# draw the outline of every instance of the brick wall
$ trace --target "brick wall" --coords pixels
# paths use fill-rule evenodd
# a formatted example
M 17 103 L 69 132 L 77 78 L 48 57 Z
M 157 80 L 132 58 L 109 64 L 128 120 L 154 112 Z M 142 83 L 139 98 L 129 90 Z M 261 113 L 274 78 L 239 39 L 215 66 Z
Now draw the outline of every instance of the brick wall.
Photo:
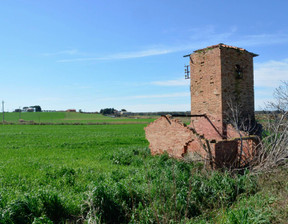
M 222 84 L 222 99 L 223 119 L 225 120 L 229 110 L 229 106 L 226 102 L 232 102 L 235 106 L 237 105 L 243 118 L 247 118 L 250 117 L 254 122 L 254 90 L 253 67 L 253 54 L 246 51 L 242 51 L 234 49 L 228 48 L 222 48 L 221 51 L 221 62 Z
M 191 114 L 206 114 L 210 119 L 221 134 L 226 135 L 226 126 L 224 123 L 231 117 L 231 113 L 229 107 L 233 106 L 238 106 L 239 109 L 238 114 L 240 114 L 243 120 L 248 120 L 248 117 L 253 123 L 255 118 L 254 113 L 254 91 L 253 68 L 253 57 L 256 55 L 243 49 L 220 44 L 196 51 L 194 54 L 190 55 L 191 85 Z M 207 126 L 201 120 L 201 118 L 192 118 L 192 123 L 197 130 Z
M 220 49 L 216 48 L 211 50 L 210 49 L 201 51 L 191 55 L 191 61 L 190 66 L 191 70 L 191 114 L 205 114 L 209 115 L 213 123 L 214 123 L 219 127 L 216 127 L 222 129 L 222 106 L 221 99 L 222 101 L 221 84 L 221 72 Z M 193 118 L 196 127 L 198 118 Z
M 146 127 L 144 128 L 146 133 L 146 137 L 150 144 L 149 146 L 152 155 L 161 154 L 165 152 L 174 157 L 179 158 L 183 157 L 187 150 L 187 144 L 195 138 L 195 137 L 191 130 L 187 127 L 181 122 L 176 119 L 172 119 L 167 116 L 162 116 L 162 117 L 151 123 Z
M 182 158 L 184 156 L 200 158 L 215 164 L 218 167 L 236 165 L 238 161 L 243 165 L 252 161 L 257 151 L 257 146 L 259 142 L 257 136 L 249 136 L 249 132 L 241 132 L 241 139 L 238 131 L 227 121 L 227 117 L 230 117 L 228 101 L 234 104 L 231 106 L 239 106 L 239 113 L 244 119 L 250 117 L 254 122 L 254 102 L 253 59 L 256 55 L 240 48 L 220 44 L 199 50 L 190 55 L 191 83 L 191 115 L 200 115 L 191 119 L 191 123 L 188 127 L 179 121 L 168 116 L 164 116 L 149 124 L 145 129 L 146 137 L 150 144 L 149 146 L 153 155 L 166 152 L 171 156 L 178 158 Z M 243 155 L 240 162 L 239 155 Z

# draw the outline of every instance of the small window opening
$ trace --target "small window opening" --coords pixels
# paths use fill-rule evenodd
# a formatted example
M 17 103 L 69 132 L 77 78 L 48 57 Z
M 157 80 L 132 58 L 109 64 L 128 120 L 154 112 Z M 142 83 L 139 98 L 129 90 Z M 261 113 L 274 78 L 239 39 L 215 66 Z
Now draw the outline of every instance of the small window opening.
M 236 64 L 235 66 L 236 78 L 238 79 L 242 79 L 243 77 L 243 70 L 239 64 Z

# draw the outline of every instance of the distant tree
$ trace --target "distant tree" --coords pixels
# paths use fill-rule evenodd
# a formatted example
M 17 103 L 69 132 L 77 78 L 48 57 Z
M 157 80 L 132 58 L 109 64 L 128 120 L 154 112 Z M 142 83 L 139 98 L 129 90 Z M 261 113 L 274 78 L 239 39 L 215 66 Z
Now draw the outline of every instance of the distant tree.
M 35 112 L 42 112 L 42 110 L 40 106 L 39 105 L 35 105 L 35 106 L 30 107 L 35 109 Z
M 100 113 L 104 115 L 108 115 L 115 114 L 116 110 L 113 108 L 104 108 L 106 109 L 102 109 L 101 108 Z
M 127 112 L 127 110 L 125 109 L 121 109 L 122 112 Z

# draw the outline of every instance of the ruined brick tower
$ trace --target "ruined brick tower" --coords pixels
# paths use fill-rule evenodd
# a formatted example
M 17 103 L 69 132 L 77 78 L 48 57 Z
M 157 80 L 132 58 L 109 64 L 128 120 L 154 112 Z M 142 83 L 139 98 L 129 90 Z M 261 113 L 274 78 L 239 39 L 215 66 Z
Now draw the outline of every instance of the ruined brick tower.
M 206 135 L 206 137 L 219 139 L 219 137 L 229 138 L 229 130 L 227 131 L 227 123 L 233 116 L 237 115 L 243 121 L 248 121 L 253 124 L 255 120 L 254 111 L 254 89 L 253 66 L 253 57 L 258 56 L 243 49 L 222 44 L 219 44 L 195 51 L 190 56 L 190 74 L 191 81 L 190 85 L 191 91 L 191 115 L 204 114 L 208 116 L 216 129 L 207 130 L 206 128 L 210 129 L 211 124 L 208 124 L 206 119 L 202 117 L 192 117 L 192 123 L 198 132 Z M 233 109 L 237 114 L 233 115 L 231 111 Z
M 166 152 L 173 157 L 181 158 L 187 156 L 195 157 L 196 155 L 213 162 L 218 166 L 230 166 L 236 164 L 246 164 L 252 161 L 258 142 L 258 137 L 236 127 L 232 119 L 252 124 L 255 122 L 254 109 L 254 90 L 253 67 L 253 57 L 258 56 L 241 48 L 221 44 L 217 44 L 203 49 L 197 50 L 192 54 L 188 55 L 190 59 L 191 122 L 188 126 L 170 116 L 163 116 L 150 124 L 145 129 L 146 137 L 150 143 L 151 154 L 159 154 Z

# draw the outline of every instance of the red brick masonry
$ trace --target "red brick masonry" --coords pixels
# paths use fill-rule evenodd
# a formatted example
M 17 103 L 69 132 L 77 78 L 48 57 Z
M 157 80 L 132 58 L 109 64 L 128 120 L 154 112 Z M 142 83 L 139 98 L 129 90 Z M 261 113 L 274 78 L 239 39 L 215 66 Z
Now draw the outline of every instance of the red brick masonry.
M 146 137 L 150 144 L 151 154 L 153 155 L 160 154 L 167 152 L 171 157 L 180 158 L 187 156 L 193 159 L 198 159 L 200 158 L 208 161 L 212 161 L 217 167 L 228 166 L 232 166 L 238 163 L 241 154 L 241 166 L 249 163 L 255 154 L 259 141 L 257 136 L 245 136 L 242 131 L 243 139 L 237 138 L 226 140 L 221 139 L 217 140 L 213 139 L 207 139 L 202 135 L 196 132 L 196 130 L 190 127 L 186 126 L 178 120 L 168 116 L 163 116 L 145 127 Z
M 167 152 L 171 157 L 182 158 L 186 156 L 195 158 L 200 157 L 212 161 L 218 166 L 231 166 L 237 163 L 243 165 L 250 162 L 255 154 L 259 139 L 257 136 L 249 136 L 250 133 L 240 132 L 233 128 L 228 120 L 231 116 L 229 101 L 238 106 L 240 119 L 245 120 L 255 121 L 254 110 L 254 89 L 253 66 L 253 57 L 258 56 L 243 49 L 222 44 L 219 44 L 195 51 L 189 56 L 190 60 L 190 67 L 191 111 L 191 115 L 198 115 L 191 118 L 191 123 L 188 127 L 178 120 L 168 116 L 163 116 L 150 124 L 145 129 L 146 137 L 150 143 L 150 148 L 153 155 Z

